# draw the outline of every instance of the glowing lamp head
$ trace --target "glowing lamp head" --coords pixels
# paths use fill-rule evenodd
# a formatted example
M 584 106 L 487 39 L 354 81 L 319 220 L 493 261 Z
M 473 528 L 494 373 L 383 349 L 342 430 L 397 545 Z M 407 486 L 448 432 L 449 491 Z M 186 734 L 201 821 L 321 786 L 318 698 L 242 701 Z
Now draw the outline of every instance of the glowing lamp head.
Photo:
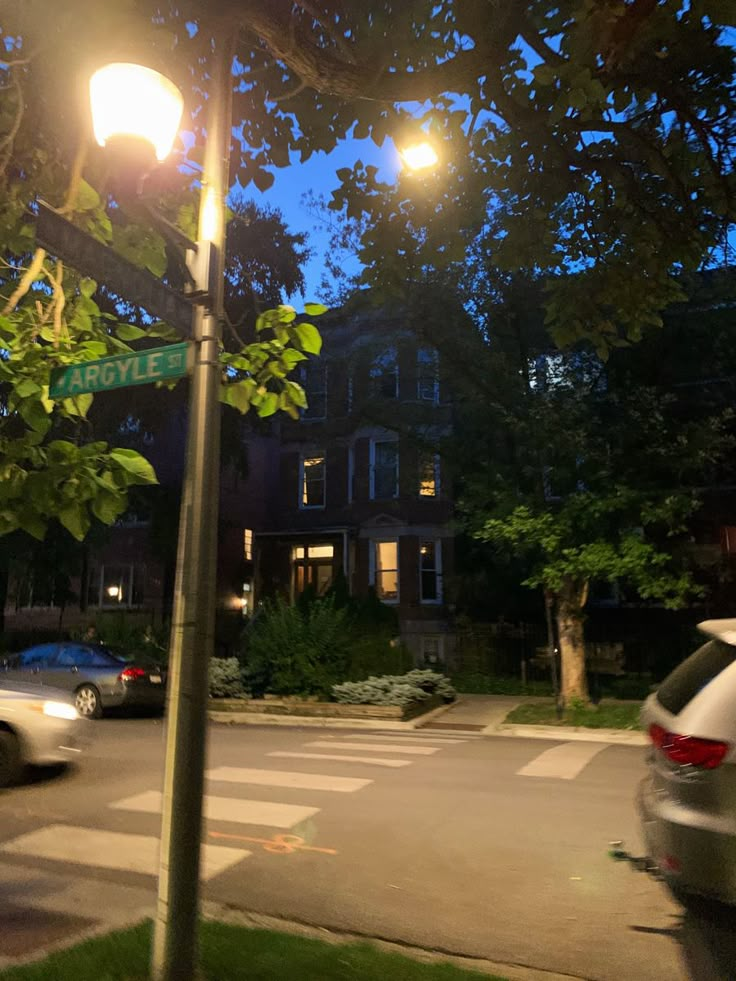
M 180 92 L 169 79 L 154 70 L 133 63 L 112 63 L 101 68 L 93 74 L 90 80 L 90 95 L 94 135 L 101 147 L 118 137 L 148 142 L 153 148 L 157 159 L 162 162 L 171 150 L 180 124 L 183 108 L 183 100 Z
M 423 142 L 406 147 L 404 150 L 400 151 L 400 155 L 407 168 L 412 171 L 424 170 L 435 166 L 438 162 L 439 158 L 437 153 L 430 143 Z
M 107 587 L 107 593 L 109 597 L 114 598 L 118 598 L 120 594 L 120 587 L 115 585 Z

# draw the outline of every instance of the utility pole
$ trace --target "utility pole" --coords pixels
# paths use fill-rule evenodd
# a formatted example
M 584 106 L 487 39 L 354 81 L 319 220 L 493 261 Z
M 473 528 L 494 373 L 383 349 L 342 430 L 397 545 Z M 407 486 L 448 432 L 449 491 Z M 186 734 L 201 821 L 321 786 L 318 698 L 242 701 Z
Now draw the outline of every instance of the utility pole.
M 207 107 L 207 126 L 197 248 L 187 256 L 197 292 L 207 296 L 193 307 L 192 336 L 195 352 L 191 381 L 185 472 L 181 507 L 170 647 L 169 692 L 159 880 L 152 960 L 153 981 L 190 981 L 197 976 L 199 919 L 199 879 L 208 695 L 208 666 L 214 643 L 220 455 L 220 384 L 219 345 L 222 321 L 225 238 L 225 211 L 231 131 L 232 41 L 221 29 L 214 36 Z

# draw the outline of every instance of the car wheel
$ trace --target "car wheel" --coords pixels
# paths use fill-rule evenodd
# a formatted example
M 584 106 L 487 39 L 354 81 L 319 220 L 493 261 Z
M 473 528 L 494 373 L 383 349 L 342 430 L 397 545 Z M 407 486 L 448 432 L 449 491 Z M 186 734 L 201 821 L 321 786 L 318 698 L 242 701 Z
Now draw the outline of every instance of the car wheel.
M 14 734 L 6 730 L 0 730 L 0 787 L 5 787 L 10 785 L 18 779 L 22 770 L 22 761 L 19 742 Z
M 101 717 L 102 713 L 102 706 L 99 691 L 92 685 L 86 684 L 79 687 L 75 694 L 75 704 L 78 712 L 83 718 L 92 719 L 97 719 Z

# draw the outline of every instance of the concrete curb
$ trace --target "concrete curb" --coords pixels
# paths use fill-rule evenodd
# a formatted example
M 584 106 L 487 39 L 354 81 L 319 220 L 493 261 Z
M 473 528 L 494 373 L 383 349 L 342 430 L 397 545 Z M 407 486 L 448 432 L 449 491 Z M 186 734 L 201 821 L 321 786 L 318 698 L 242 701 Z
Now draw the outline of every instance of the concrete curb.
M 492 737 L 528 738 L 545 740 L 603 742 L 613 744 L 636 746 L 645 746 L 649 744 L 647 736 L 641 731 L 606 728 L 594 729 L 583 727 L 506 724 L 486 726 L 481 735 Z
M 227 725 L 265 725 L 297 728 L 303 727 L 408 731 L 418 729 L 453 707 L 454 703 L 438 706 L 438 707 L 413 719 L 405 721 L 374 719 L 322 717 L 318 716 L 281 715 L 266 713 L 226 712 L 208 711 L 209 721 Z
M 267 929 L 318 940 L 330 944 L 367 943 L 384 952 L 395 953 L 425 964 L 449 964 L 479 973 L 503 977 L 510 981 L 588 981 L 583 976 L 563 974 L 518 964 L 508 964 L 441 950 L 433 950 L 358 933 L 342 931 L 244 910 L 209 901 L 203 904 L 203 915 L 208 919 L 243 927 Z

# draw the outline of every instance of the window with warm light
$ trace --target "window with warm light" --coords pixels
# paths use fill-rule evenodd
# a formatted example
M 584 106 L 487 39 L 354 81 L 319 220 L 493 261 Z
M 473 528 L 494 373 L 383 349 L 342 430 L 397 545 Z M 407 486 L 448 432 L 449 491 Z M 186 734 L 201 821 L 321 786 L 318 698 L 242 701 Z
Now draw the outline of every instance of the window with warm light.
M 300 466 L 300 481 L 299 506 L 304 509 L 313 508 L 324 508 L 326 501 L 326 460 L 324 452 L 318 452 L 308 455 L 302 455 Z
M 399 598 L 399 564 L 398 539 L 377 541 L 372 542 L 371 567 L 371 581 L 375 588 L 377 597 L 385 602 L 397 602 Z
M 332 584 L 334 576 L 334 544 L 316 544 L 314 545 L 296 546 L 292 548 L 292 570 L 293 598 L 298 597 L 307 587 L 311 587 L 318 595 L 323 595 Z
M 421 541 L 419 550 L 420 578 L 420 598 L 422 603 L 441 603 L 442 597 L 441 541 L 437 540 Z
M 381 500 L 397 498 L 399 493 L 399 463 L 398 440 L 373 440 L 371 444 L 370 467 L 370 497 L 374 500 Z
M 426 498 L 434 498 L 439 496 L 440 490 L 440 458 L 438 454 L 425 452 L 420 454 L 419 461 L 419 496 Z
M 253 529 L 246 528 L 243 532 L 243 557 L 245 561 L 252 561 L 253 557 Z

